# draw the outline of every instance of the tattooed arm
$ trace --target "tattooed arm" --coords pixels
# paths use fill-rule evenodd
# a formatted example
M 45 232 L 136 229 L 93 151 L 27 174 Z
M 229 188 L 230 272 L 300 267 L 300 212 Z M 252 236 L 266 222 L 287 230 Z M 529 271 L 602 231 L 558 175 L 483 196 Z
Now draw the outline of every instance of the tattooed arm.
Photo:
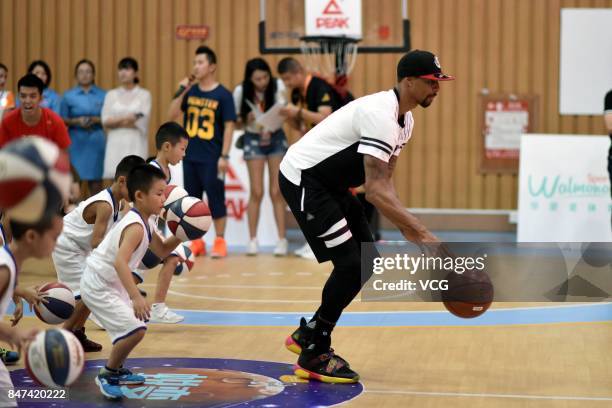
M 406 239 L 413 242 L 440 242 L 418 219 L 407 211 L 398 198 L 392 179 L 393 172 L 397 158 L 393 156 L 388 163 L 370 155 L 364 153 L 365 185 L 366 199 L 371 203 L 400 230 Z

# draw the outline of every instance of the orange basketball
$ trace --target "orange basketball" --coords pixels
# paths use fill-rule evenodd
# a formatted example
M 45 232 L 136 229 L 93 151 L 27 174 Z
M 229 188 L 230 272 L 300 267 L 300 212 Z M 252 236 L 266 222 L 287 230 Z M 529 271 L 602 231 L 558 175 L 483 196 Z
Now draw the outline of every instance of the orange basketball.
M 442 300 L 447 310 L 456 316 L 463 318 L 473 318 L 482 315 L 490 306 L 493 300 L 494 294 L 494 287 L 486 271 L 474 269 L 460 274 L 453 271 L 448 274 L 446 278 L 448 281 L 448 289 L 442 292 Z

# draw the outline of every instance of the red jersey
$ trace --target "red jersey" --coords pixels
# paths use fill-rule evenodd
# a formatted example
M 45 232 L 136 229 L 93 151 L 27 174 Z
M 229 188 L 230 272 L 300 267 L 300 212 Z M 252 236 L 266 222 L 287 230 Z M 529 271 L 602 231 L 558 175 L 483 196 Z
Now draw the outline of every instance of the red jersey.
M 35 126 L 30 126 L 24 123 L 21 114 L 21 107 L 10 112 L 5 115 L 0 126 L 0 148 L 6 144 L 21 137 L 33 135 L 43 137 L 55 143 L 61 149 L 66 149 L 70 144 L 70 140 L 67 129 L 61 117 L 48 108 L 42 108 L 41 120 Z

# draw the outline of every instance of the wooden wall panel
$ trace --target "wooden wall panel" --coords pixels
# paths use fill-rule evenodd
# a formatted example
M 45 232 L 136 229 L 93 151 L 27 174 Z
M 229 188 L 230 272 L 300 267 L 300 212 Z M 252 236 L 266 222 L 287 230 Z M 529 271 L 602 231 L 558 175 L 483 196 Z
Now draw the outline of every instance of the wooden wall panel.
M 413 48 L 428 49 L 438 54 L 445 70 L 457 76 L 457 82 L 444 84 L 434 104 L 426 110 L 418 108 L 414 113 L 416 124 L 413 138 L 399 161 L 395 183 L 401 199 L 407 206 L 442 208 L 515 208 L 517 200 L 517 177 L 512 175 L 482 174 L 478 173 L 480 137 L 478 106 L 480 92 L 485 87 L 491 92 L 532 93 L 538 95 L 540 116 L 537 130 L 546 133 L 604 134 L 602 116 L 562 116 L 558 114 L 559 48 L 559 15 L 561 7 L 612 7 L 612 0 L 409 0 L 409 13 Z M 141 67 L 141 85 L 153 93 L 153 110 L 150 134 L 152 140 L 155 128 L 166 119 L 168 104 L 178 81 L 190 72 L 195 48 L 202 42 L 175 39 L 175 27 L 180 24 L 207 24 L 210 28 L 210 37 L 205 43 L 217 51 L 219 59 L 219 81 L 231 89 L 241 81 L 246 60 L 258 55 L 257 28 L 259 17 L 259 5 L 257 0 L 1 0 L 0 5 L 0 61 L 9 67 L 9 85 L 12 89 L 31 60 L 40 58 L 48 61 L 53 71 L 53 88 L 62 93 L 74 84 L 73 65 L 82 58 L 89 58 L 97 65 L 97 84 L 108 90 L 116 86 L 116 66 L 119 59 L 128 55 L 137 58 Z M 375 55 L 359 55 L 351 80 L 351 88 L 356 97 L 392 87 L 395 80 L 395 65 L 401 54 Z M 367 17 L 391 15 L 396 12 L 377 0 L 363 0 Z M 273 70 L 282 56 L 266 55 Z M 292 16 L 271 15 L 284 23 L 292 20 Z

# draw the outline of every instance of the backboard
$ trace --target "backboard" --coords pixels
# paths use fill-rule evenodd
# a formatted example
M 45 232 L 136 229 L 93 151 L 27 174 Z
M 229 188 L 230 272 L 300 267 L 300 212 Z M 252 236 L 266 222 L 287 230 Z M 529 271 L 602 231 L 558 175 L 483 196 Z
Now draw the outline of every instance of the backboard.
M 358 53 L 386 53 L 405 52 L 410 50 L 410 27 L 408 17 L 408 0 L 260 0 L 259 46 L 261 54 L 295 54 L 303 52 L 300 46 L 302 38 L 317 35 L 343 36 L 358 40 Z

